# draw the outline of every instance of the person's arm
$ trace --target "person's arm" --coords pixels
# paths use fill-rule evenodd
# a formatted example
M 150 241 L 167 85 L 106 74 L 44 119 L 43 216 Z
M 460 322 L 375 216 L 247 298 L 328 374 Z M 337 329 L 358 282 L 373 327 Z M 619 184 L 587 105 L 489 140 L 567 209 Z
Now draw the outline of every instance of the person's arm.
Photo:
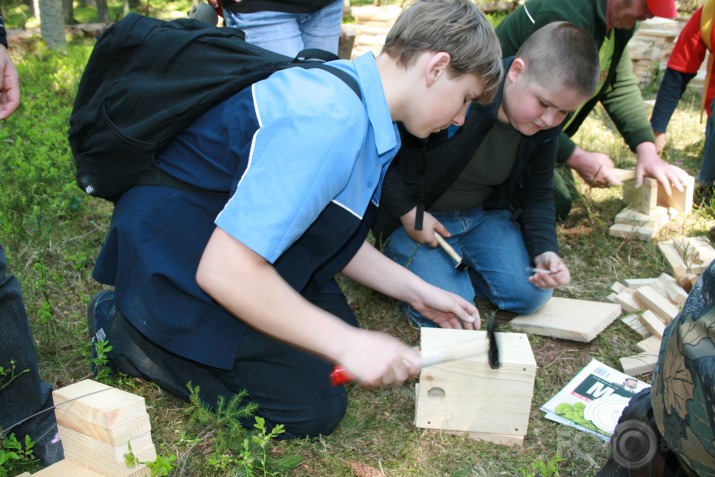
M 416 351 L 399 340 L 386 334 L 363 330 L 349 325 L 338 318 L 311 304 L 285 282 L 270 263 L 221 229 L 216 228 L 205 249 L 198 267 L 196 278 L 200 287 L 229 312 L 250 326 L 281 341 L 323 357 L 329 361 L 344 366 L 358 382 L 368 385 L 399 384 L 418 373 L 420 368 L 420 356 Z
M 659 153 L 666 144 L 665 132 L 670 119 L 688 83 L 697 73 L 707 54 L 707 48 L 701 38 L 700 26 L 702 11 L 702 7 L 691 15 L 691 17 L 681 31 L 668 59 L 668 65 L 660 85 L 651 119 L 651 126 L 656 138 L 656 148 Z
M 18 73 L 7 51 L 8 46 L 6 33 L 1 15 L 0 15 L 0 120 L 5 120 L 16 111 L 20 104 L 20 85 Z
M 683 182 L 687 175 L 684 171 L 663 161 L 656 151 L 655 137 L 648 121 L 643 105 L 643 101 L 627 50 L 625 50 L 617 66 L 616 76 L 610 90 L 601 100 L 609 115 L 626 142 L 637 155 L 636 164 L 636 187 L 641 186 L 645 176 L 654 178 L 661 184 L 668 195 L 672 194 L 671 183 L 679 190 L 683 191 Z
M 545 289 L 569 285 L 571 276 L 568 268 L 558 254 L 559 250 L 556 232 L 556 215 L 553 197 L 553 173 L 557 148 L 557 137 L 536 148 L 528 166 L 523 209 L 519 218 L 525 245 L 536 267 L 550 273 L 537 273 L 528 278 L 534 286 Z
M 345 268 L 342 272 L 348 277 L 364 285 L 388 296 L 407 303 L 423 315 L 445 328 L 470 329 L 479 329 L 479 315 L 475 305 L 454 294 L 441 289 L 429 284 L 407 269 L 386 257 L 366 241 L 356 255 Z

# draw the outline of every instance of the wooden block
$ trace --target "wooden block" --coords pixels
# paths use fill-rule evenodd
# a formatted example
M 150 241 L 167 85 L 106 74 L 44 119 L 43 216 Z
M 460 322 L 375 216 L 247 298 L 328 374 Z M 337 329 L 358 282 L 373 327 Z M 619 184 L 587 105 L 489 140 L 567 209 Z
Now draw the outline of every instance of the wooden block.
M 659 249 L 663 255 L 671 270 L 675 279 L 679 282 L 690 273 L 689 268 L 672 242 L 673 241 L 658 243 Z
M 646 177 L 641 187 L 635 188 L 635 180 L 628 180 L 623 183 L 623 200 L 632 209 L 649 216 L 654 214 L 658 205 L 658 182 L 654 179 Z
M 673 243 L 691 272 L 702 273 L 715 258 L 715 251 L 706 239 L 699 237 L 685 237 L 674 239 Z
M 630 314 L 620 319 L 627 326 L 632 329 L 637 333 L 643 338 L 647 338 L 651 336 L 650 332 L 641 322 L 638 314 Z
M 639 287 L 635 292 L 635 298 L 654 313 L 666 324 L 671 322 L 676 317 L 679 312 L 679 308 L 649 286 Z
M 657 278 L 645 278 L 641 279 L 625 279 L 624 281 L 627 287 L 632 289 L 636 289 L 642 286 L 648 285 L 652 285 L 653 283 L 657 281 Z
M 636 347 L 643 352 L 650 353 L 659 354 L 662 341 L 660 337 L 654 336 L 649 337 L 636 343 Z
M 87 379 L 54 391 L 53 396 L 56 408 L 64 412 L 105 428 L 112 429 L 137 419 L 146 415 L 145 401 L 143 397 Z
M 659 355 L 651 353 L 642 353 L 632 356 L 619 358 L 623 371 L 630 376 L 635 376 L 654 371 Z
M 64 459 L 33 474 L 34 477 L 104 477 L 104 476 L 80 464 Z
M 666 325 L 657 317 L 652 313 L 650 311 L 646 310 L 639 318 L 642 324 L 651 332 L 653 336 L 657 337 L 658 339 L 662 339 L 663 334 L 665 330 Z
M 615 303 L 616 295 L 617 297 L 616 293 L 610 293 L 606 298 L 609 302 L 614 303 Z
M 614 293 L 619 294 L 626 289 L 627 289 L 627 287 L 619 282 L 614 282 L 614 283 L 611 287 L 611 289 Z
M 653 239 L 660 230 L 661 227 L 649 227 L 634 225 L 616 223 L 609 227 L 609 236 L 621 238 L 636 239 L 644 241 L 649 241 Z
M 527 336 L 522 333 L 512 333 L 496 332 L 496 339 L 499 349 L 501 366 L 496 370 L 489 367 L 487 353 L 480 353 L 470 358 L 422 368 L 416 394 L 416 426 L 422 428 L 477 433 L 483 438 L 505 439 L 494 436 L 526 436 L 533 394 L 536 364 Z M 423 354 L 438 353 L 442 350 L 463 347 L 473 342 L 475 349 L 485 349 L 486 332 L 435 328 L 421 328 L 421 348 Z
M 87 467 L 107 477 L 124 477 L 132 475 L 150 475 L 149 469 L 143 464 L 131 467 L 127 466 L 124 457 L 129 451 L 129 443 L 125 443 L 116 447 L 93 439 L 71 429 L 57 425 L 63 445 L 65 459 Z M 156 460 L 156 451 L 149 432 L 143 435 L 135 437 L 130 440 L 132 451 L 138 460 L 146 462 Z M 147 470 L 144 474 L 142 469 Z
M 540 335 L 583 342 L 588 342 L 592 340 L 621 314 L 621 306 L 617 304 L 556 297 L 552 297 L 541 310 L 529 315 L 520 315 L 511 320 L 510 325 L 514 330 Z
M 515 447 L 522 447 L 525 436 L 521 435 L 493 434 L 495 433 L 468 432 L 456 431 L 438 431 L 449 434 L 465 435 L 471 439 L 487 441 L 501 445 L 505 445 Z M 438 432 L 436 431 L 431 429 L 431 432 Z
M 613 168 L 612 171 L 611 176 L 617 178 L 622 182 L 629 180 L 634 180 L 636 176 L 635 169 L 629 169 Z
M 699 260 L 704 264 L 709 265 L 715 258 L 715 249 L 706 237 L 690 237 L 690 242 L 692 247 L 696 249 Z
M 641 305 L 634 299 L 634 291 L 631 289 L 627 289 L 619 293 L 615 298 L 615 303 L 619 304 L 623 310 L 628 313 L 632 313 L 641 310 Z
M 658 282 L 665 292 L 668 297 L 676 306 L 681 307 L 683 306 L 689 294 L 678 284 L 674 278 L 667 274 L 663 273 L 658 278 Z
M 60 409 L 56 409 L 55 414 L 56 414 L 57 424 L 73 430 L 85 435 L 95 440 L 114 446 L 118 446 L 126 443 L 136 437 L 149 433 L 151 430 L 151 426 L 148 414 L 113 428 L 109 429 L 81 418 L 65 412 Z
M 647 215 L 642 213 L 637 210 L 630 207 L 626 207 L 620 212 L 616 216 L 614 220 L 617 223 L 632 225 L 636 225 L 648 227 L 661 227 L 671 219 L 666 208 L 662 207 L 656 207 L 652 215 Z
M 692 211 L 694 187 L 694 176 L 687 176 L 687 177 L 683 184 L 683 191 L 680 191 L 676 188 L 671 188 L 672 192 L 672 196 L 668 196 L 662 186 L 657 183 L 657 205 L 660 206 L 673 208 L 684 214 L 688 214 Z

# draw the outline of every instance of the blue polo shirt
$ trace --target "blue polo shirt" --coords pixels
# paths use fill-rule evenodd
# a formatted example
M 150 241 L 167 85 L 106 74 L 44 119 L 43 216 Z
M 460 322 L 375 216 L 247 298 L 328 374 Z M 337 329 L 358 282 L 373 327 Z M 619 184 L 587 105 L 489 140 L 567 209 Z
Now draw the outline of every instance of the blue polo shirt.
M 280 274 L 297 290 L 325 285 L 350 260 L 366 236 L 379 196 L 384 173 L 400 146 L 399 135 L 390 115 L 373 55 L 369 53 L 352 62 L 340 61 L 330 63 L 356 77 L 362 92 L 362 101 L 341 79 L 321 69 L 289 68 L 240 92 L 204 114 L 156 156 L 160 169 L 186 182 L 205 189 L 230 193 L 207 194 L 158 186 L 136 187 L 124 194 L 116 206 L 110 230 L 94 269 L 96 280 L 115 286 L 117 305 L 131 323 L 148 338 L 165 349 L 203 364 L 228 369 L 232 367 L 245 325 L 226 312 L 197 286 L 195 276 L 198 262 L 214 227 L 218 226 L 275 265 Z M 236 283 L 236 293 L 241 294 L 241 285 Z

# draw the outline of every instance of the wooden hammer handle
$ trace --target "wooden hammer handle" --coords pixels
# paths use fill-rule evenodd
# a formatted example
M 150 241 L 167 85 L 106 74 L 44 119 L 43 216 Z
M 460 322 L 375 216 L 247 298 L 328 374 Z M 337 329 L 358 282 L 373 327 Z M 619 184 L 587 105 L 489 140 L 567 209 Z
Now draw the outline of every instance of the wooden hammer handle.
M 434 235 L 439 244 L 445 251 L 448 255 L 458 263 L 460 263 L 462 259 L 461 257 L 454 249 L 442 236 L 435 232 Z

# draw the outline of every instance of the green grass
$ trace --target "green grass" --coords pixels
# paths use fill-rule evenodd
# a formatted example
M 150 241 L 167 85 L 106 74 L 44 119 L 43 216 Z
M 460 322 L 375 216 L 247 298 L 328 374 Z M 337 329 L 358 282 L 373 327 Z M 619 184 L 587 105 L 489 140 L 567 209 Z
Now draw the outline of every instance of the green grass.
M 102 287 L 91 279 L 91 270 L 111 218 L 111 204 L 84 196 L 74 183 L 72 162 L 66 138 L 68 120 L 76 85 L 91 48 L 89 40 L 71 42 L 66 56 L 48 52 L 40 40 L 33 39 L 11 49 L 22 78 L 23 103 L 19 111 L 0 126 L 0 167 L 4 189 L 0 197 L 0 238 L 9 257 L 9 267 L 21 282 L 43 378 L 58 388 L 88 377 L 89 342 L 86 328 L 85 307 L 90 296 Z M 297 454 L 304 459 L 300 467 L 285 476 L 367 476 L 365 466 L 395 477 L 452 476 L 516 476 L 539 460 L 547 462 L 558 454 L 566 458 L 559 463 L 560 476 L 593 476 L 608 456 L 605 444 L 584 434 L 546 420 L 538 408 L 593 357 L 618 368 L 618 357 L 636 353 L 637 335 L 618 320 L 589 344 L 529 336 L 538 366 L 528 432 L 523 448 L 512 448 L 414 427 L 414 382 L 401 387 L 371 390 L 349 385 L 350 406 L 346 417 L 334 434 L 315 441 L 287 441 L 276 444 L 271 451 L 277 456 Z M 619 188 L 590 190 L 580 183 L 583 196 L 566 222 L 557 227 L 563 255 L 573 274 L 572 284 L 555 292 L 559 296 L 605 301 L 613 282 L 631 278 L 653 277 L 669 271 L 654 242 L 610 238 L 606 231 L 622 206 Z M 163 391 L 154 384 L 127 377 L 114 384 L 145 397 L 152 424 L 152 435 L 159 454 L 177 456 L 176 476 L 216 476 L 207 459 L 215 443 L 209 438 L 200 439 L 185 412 L 190 406 Z M 417 346 L 419 333 L 408 326 L 396 303 L 346 280 L 341 281 L 363 327 L 389 332 Z M 671 141 L 664 158 L 695 175 L 699 165 L 704 124 L 699 121 L 698 96 L 690 93 L 670 123 Z M 622 167 L 632 166 L 634 159 L 602 110 L 595 111 L 576 137 L 583 148 L 607 152 Z M 712 210 L 700 211 L 672 221 L 658 238 L 705 234 L 714 224 Z M 508 322 L 501 322 L 502 329 L 508 331 Z

